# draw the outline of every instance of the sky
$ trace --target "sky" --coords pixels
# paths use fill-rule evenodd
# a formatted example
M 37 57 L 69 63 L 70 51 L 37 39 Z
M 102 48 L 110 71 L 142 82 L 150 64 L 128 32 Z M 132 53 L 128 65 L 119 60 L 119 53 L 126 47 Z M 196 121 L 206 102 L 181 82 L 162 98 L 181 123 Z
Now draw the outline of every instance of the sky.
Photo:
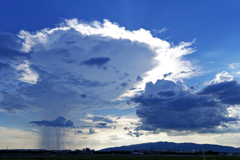
M 240 40 L 239 1 L 206 0 L 200 1 L 174 0 L 170 1 L 144 0 L 105 0 L 71 1 L 55 0 L 49 1 L 9 0 L 0 2 L 0 140 L 0 149 L 80 149 L 88 147 L 97 150 L 110 147 L 151 142 L 163 141 L 180 143 L 187 142 L 224 145 L 236 147 L 240 147 L 240 118 L 240 50 L 239 46 Z

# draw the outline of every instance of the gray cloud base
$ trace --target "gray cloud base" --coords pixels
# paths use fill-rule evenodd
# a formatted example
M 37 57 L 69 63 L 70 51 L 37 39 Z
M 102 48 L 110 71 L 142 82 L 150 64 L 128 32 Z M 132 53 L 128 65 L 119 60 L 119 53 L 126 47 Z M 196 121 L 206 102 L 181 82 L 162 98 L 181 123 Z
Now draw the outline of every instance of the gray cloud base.
M 50 121 L 48 120 L 36 121 L 28 122 L 39 126 L 52 127 L 72 127 L 70 128 L 74 127 L 74 125 L 73 121 L 69 120 L 66 120 L 64 117 L 60 116 L 58 117 L 54 120 Z
M 156 84 L 148 83 L 145 89 L 146 92 L 141 95 L 137 95 L 131 99 L 131 101 L 137 103 L 136 112 L 137 116 L 141 119 L 142 125 L 136 128 L 136 130 L 151 130 L 153 131 L 159 129 L 164 132 L 171 132 L 171 130 L 179 131 L 204 132 L 216 130 L 218 126 L 219 127 L 225 127 L 229 123 L 236 122 L 239 120 L 238 117 L 230 117 L 227 109 L 229 105 L 236 104 L 240 104 L 239 101 L 240 97 L 238 93 L 240 92 L 240 85 L 236 81 L 224 82 L 207 86 L 201 90 L 195 93 L 192 93 L 183 89 L 173 82 L 164 80 L 158 80 Z

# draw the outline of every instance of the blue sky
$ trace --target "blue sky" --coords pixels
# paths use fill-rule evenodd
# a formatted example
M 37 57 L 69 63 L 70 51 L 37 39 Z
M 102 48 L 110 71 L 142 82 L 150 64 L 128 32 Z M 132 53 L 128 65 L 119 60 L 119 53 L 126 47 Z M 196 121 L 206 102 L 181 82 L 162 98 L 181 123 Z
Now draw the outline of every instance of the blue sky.
M 240 57 L 239 50 L 240 22 L 239 1 L 174 1 L 133 1 L 129 0 L 113 1 L 36 1 L 22 1 L 11 0 L 0 2 L 0 103 L 0 114 L 1 148 L 28 148 L 77 149 L 87 147 L 98 149 L 131 144 L 160 141 L 206 143 L 225 145 L 240 147 L 239 139 L 240 85 Z

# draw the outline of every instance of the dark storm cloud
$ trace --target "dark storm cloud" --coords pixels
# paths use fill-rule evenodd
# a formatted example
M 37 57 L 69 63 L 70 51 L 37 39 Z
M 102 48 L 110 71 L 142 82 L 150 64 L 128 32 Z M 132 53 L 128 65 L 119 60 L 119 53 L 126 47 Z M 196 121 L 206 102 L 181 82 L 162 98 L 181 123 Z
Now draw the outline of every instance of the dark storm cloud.
M 90 119 L 94 122 L 102 121 L 108 123 L 116 123 L 114 121 L 107 117 L 93 116 L 95 117 L 91 117 L 88 119 Z
M 58 117 L 54 120 L 50 121 L 48 120 L 36 121 L 28 122 L 39 126 L 52 127 L 74 127 L 74 125 L 73 121 L 69 120 L 66 120 L 64 117 L 60 116 Z
M 158 95 L 162 96 L 163 97 L 171 97 L 176 95 L 177 94 L 173 91 L 161 91 L 157 93 L 159 94 Z
M 97 66 L 99 68 L 106 64 L 107 63 L 111 60 L 109 57 L 98 57 L 96 58 L 92 58 L 88 60 L 82 62 L 80 65 L 85 65 L 90 67 Z
M 203 89 L 197 93 L 191 93 L 182 89 L 179 89 L 179 87 L 174 87 L 172 81 L 158 80 L 154 86 L 146 84 L 146 89 L 148 92 L 141 95 L 137 95 L 130 100 L 138 104 L 136 108 L 136 112 L 137 116 L 141 119 L 142 125 L 138 126 L 136 130 L 153 130 L 159 129 L 165 132 L 170 132 L 171 130 L 180 131 L 186 131 L 201 132 L 202 129 L 206 131 L 210 129 L 214 130 L 219 126 L 226 127 L 226 124 L 238 121 L 238 117 L 230 117 L 227 108 L 232 104 L 240 104 L 240 93 L 240 85 L 236 81 L 224 82 L 207 86 Z M 160 84 L 164 84 L 164 86 L 171 86 L 171 89 L 166 88 L 156 88 L 159 86 L 163 86 Z M 155 89 L 152 91 L 147 86 L 154 87 L 155 85 Z M 172 90 L 173 87 L 176 90 Z
M 107 123 L 99 123 L 94 127 L 99 128 L 111 128 L 111 126 L 107 126 Z
M 204 95 L 213 96 L 220 100 L 222 103 L 231 105 L 235 105 L 240 104 L 240 84 L 236 81 L 231 81 L 227 82 L 224 82 L 213 85 L 210 85 L 206 87 L 197 94 L 202 95 Z

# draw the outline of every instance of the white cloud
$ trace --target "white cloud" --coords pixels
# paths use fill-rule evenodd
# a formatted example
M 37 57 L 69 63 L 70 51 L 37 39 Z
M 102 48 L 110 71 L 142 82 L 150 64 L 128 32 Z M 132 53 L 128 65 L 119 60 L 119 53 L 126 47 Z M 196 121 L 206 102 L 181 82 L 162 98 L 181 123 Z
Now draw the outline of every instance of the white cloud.
M 38 74 L 30 69 L 29 61 L 25 60 L 23 63 L 20 63 L 13 66 L 17 71 L 20 71 L 19 76 L 19 80 L 23 81 L 24 82 L 34 84 L 37 82 L 39 77 Z
M 115 23 L 106 20 L 102 23 L 96 21 L 91 23 L 80 22 L 76 19 L 70 19 L 60 26 L 52 29 L 45 29 L 32 33 L 25 31 L 19 32 L 19 37 L 23 39 L 22 50 L 26 52 L 31 52 L 31 58 L 28 63 L 35 64 L 39 69 L 36 73 L 40 74 L 40 70 L 42 75 L 37 76 L 34 72 L 29 69 L 29 64 L 26 62 L 23 67 L 17 67 L 25 71 L 20 80 L 34 84 L 39 79 L 44 81 L 38 84 L 39 91 L 49 90 L 52 86 L 53 91 L 48 91 L 48 93 L 41 93 L 39 95 L 48 97 L 43 98 L 45 103 L 52 104 L 53 99 L 57 101 L 56 105 L 61 103 L 70 105 L 83 111 L 83 108 L 98 108 L 114 106 L 126 107 L 125 103 L 121 105 L 119 100 L 124 100 L 125 97 L 132 96 L 138 91 L 144 90 L 146 82 L 152 81 L 154 83 L 159 79 L 163 78 L 164 74 L 172 72 L 172 76 L 166 78 L 176 81 L 194 76 L 197 72 L 195 67 L 188 61 L 183 59 L 184 55 L 190 54 L 195 51 L 190 47 L 193 42 L 182 42 L 177 46 L 171 46 L 169 42 L 160 39 L 152 36 L 150 31 L 143 29 L 129 31 Z M 98 58 L 103 60 L 108 58 L 108 61 L 103 62 L 96 67 L 93 65 L 80 65 L 84 62 L 92 62 Z M 56 96 L 56 92 L 61 93 L 75 93 L 76 96 L 61 98 L 60 100 L 56 100 L 62 96 Z M 77 98 L 77 94 L 85 94 L 88 98 Z M 144 81 L 135 81 L 138 76 L 142 77 Z M 51 93 L 52 99 L 48 98 Z M 54 79 L 51 77 L 59 77 Z M 94 85 L 96 87 L 89 87 Z M 33 97 L 38 99 L 40 97 Z M 27 93 L 25 90 L 23 93 Z
M 234 69 L 240 67 L 240 63 L 231 63 L 229 66 L 229 68 Z
M 211 84 L 221 83 L 220 82 L 232 81 L 233 80 L 233 76 L 228 73 L 229 72 L 224 71 L 223 72 L 216 74 L 214 79 L 209 82 L 209 86 Z
M 167 29 L 165 27 L 161 29 L 152 29 L 151 32 L 153 32 L 154 36 L 156 34 L 160 34 L 167 31 Z

